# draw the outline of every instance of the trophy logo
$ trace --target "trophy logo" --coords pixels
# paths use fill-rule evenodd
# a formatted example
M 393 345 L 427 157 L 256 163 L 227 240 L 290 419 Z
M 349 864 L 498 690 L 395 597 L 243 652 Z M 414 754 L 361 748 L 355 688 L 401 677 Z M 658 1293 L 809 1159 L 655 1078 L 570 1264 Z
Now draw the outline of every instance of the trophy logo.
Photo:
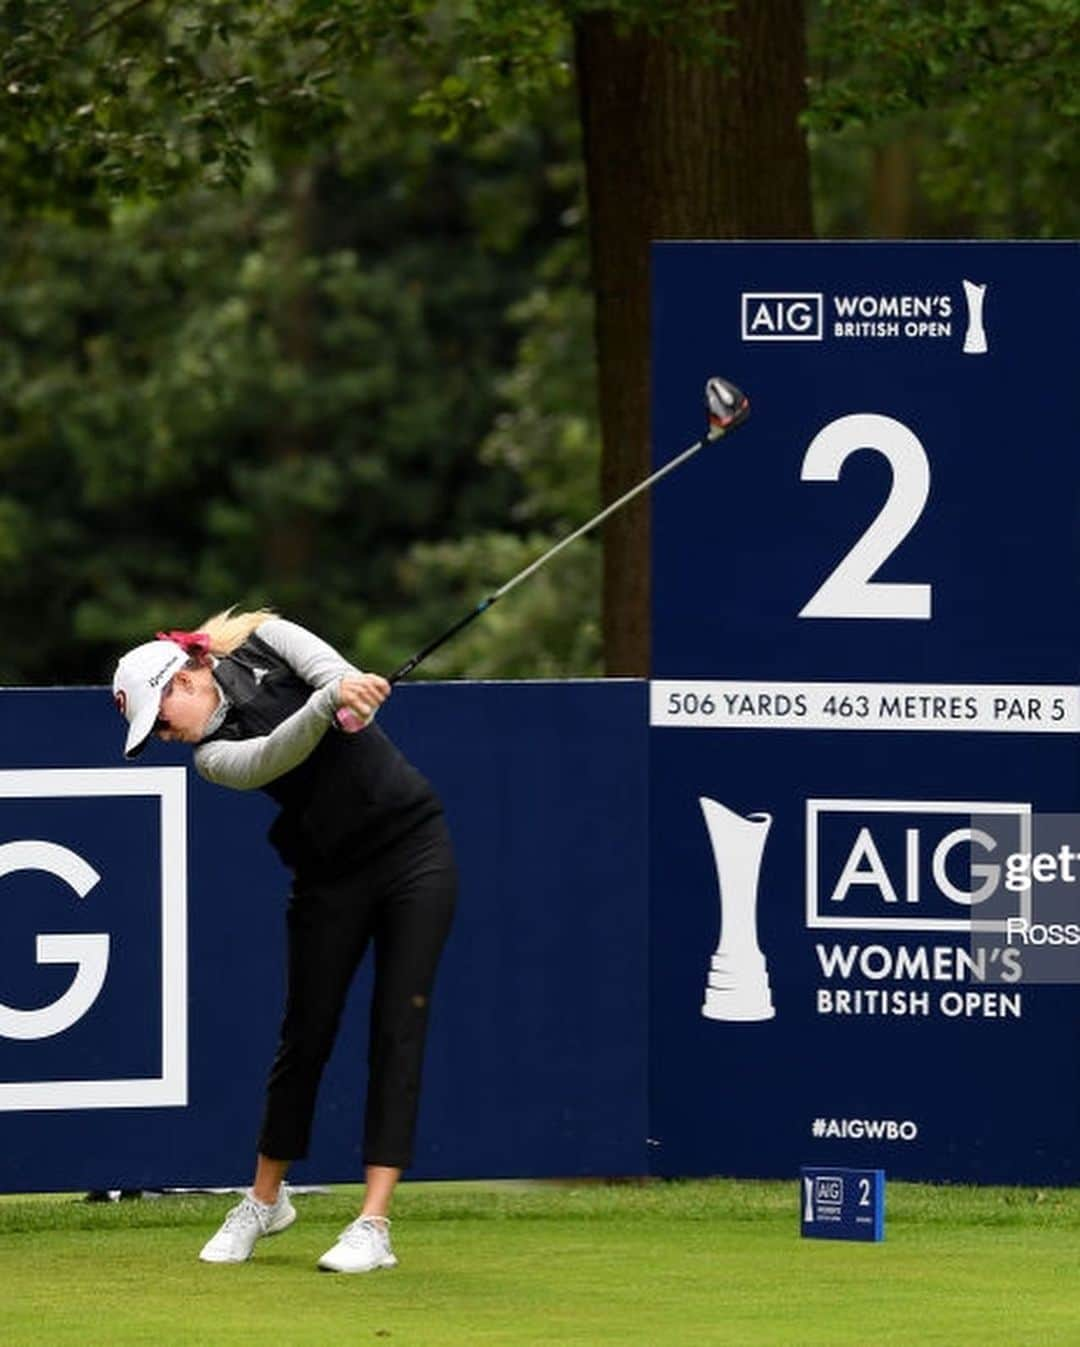
M 963 354 L 982 354 L 987 352 L 988 346 L 983 321 L 983 307 L 987 285 L 974 282 L 964 279 L 963 283 L 968 312 L 968 324 L 963 346 Z
M 702 1015 L 714 1020 L 747 1022 L 771 1019 L 775 1015 L 764 957 L 758 944 L 756 916 L 758 883 L 763 853 L 772 818 L 768 813 L 754 813 L 744 818 L 713 799 L 699 797 L 712 848 L 718 878 L 720 905 L 720 938 L 708 972 Z

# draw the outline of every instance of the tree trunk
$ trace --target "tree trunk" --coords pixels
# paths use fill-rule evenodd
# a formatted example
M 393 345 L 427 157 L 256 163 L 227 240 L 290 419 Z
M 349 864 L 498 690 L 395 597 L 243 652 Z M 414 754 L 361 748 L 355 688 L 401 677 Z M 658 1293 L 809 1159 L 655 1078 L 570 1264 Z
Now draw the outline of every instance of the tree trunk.
M 649 396 L 649 243 L 656 239 L 805 238 L 812 234 L 808 158 L 799 118 L 805 104 L 806 66 L 803 0 L 734 0 L 732 8 L 714 20 L 731 43 L 714 61 L 688 55 L 666 34 L 649 34 L 637 27 L 620 34 L 610 12 L 581 17 L 576 26 L 576 55 L 588 190 L 603 447 L 602 494 L 607 502 L 650 473 Z M 607 674 L 647 677 L 650 663 L 649 600 L 650 562 L 648 501 L 641 496 L 604 527 L 604 641 Z
M 914 221 L 916 190 L 916 160 L 911 139 L 903 139 L 876 146 L 873 150 L 869 205 L 870 237 L 880 239 L 902 239 L 916 236 Z
M 314 342 L 314 297 L 302 268 L 309 253 L 316 209 L 316 170 L 310 162 L 296 161 L 285 172 L 285 194 L 290 224 L 279 261 L 282 271 L 282 301 L 276 325 L 281 354 L 291 366 L 305 370 L 312 366 Z M 288 498 L 281 498 L 268 520 L 265 542 L 267 582 L 277 604 L 286 609 L 300 595 L 303 580 L 310 574 L 315 542 L 311 513 Z M 296 424 L 286 413 L 269 433 L 268 456 L 285 475 L 312 450 L 311 428 Z

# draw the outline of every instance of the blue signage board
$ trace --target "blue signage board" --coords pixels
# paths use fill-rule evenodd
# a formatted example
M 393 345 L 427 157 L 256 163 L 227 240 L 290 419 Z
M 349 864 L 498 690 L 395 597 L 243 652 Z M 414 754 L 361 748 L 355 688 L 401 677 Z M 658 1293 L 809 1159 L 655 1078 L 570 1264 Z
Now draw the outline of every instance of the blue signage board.
M 286 875 L 264 837 L 274 810 L 264 795 L 211 787 L 191 770 L 188 750 L 154 743 L 136 765 L 120 760 L 122 728 L 107 690 L 0 690 L 0 1191 L 222 1186 L 247 1183 L 284 999 Z M 435 989 L 413 1178 L 637 1174 L 643 1172 L 647 1131 L 647 689 L 643 683 L 583 684 L 413 685 L 400 688 L 380 716 L 387 730 L 439 789 L 446 807 L 461 874 L 459 906 Z M 310 1156 L 291 1173 L 300 1182 L 359 1181 L 371 968 L 357 978 L 320 1094 Z
M 800 1172 L 800 1232 L 803 1237 L 878 1242 L 884 1240 L 885 1190 L 885 1175 L 882 1169 L 858 1169 L 838 1167 L 803 1166 Z
M 1064 244 L 675 244 L 655 247 L 654 424 L 657 466 L 702 437 L 705 381 L 719 373 L 751 397 L 750 420 L 663 480 L 654 494 L 652 683 L 413 685 L 398 689 L 382 722 L 444 796 L 462 874 L 460 906 L 436 989 L 414 1175 L 431 1178 L 624 1174 L 788 1176 L 805 1164 L 826 1180 L 885 1166 L 892 1177 L 1038 1184 L 1080 1182 L 1080 1079 L 1071 1067 L 1080 1020 L 1080 960 L 1038 964 L 1012 933 L 1029 916 L 1030 894 L 1012 881 L 1065 838 L 1080 807 L 1078 658 L 1080 455 L 1075 452 L 1076 246 Z M 263 838 L 273 812 L 264 797 L 213 788 L 192 773 L 185 750 L 155 744 L 135 766 L 119 762 L 120 727 L 106 691 L 0 691 L 0 1190 L 216 1185 L 247 1180 L 283 996 L 286 877 Z M 359 976 L 323 1086 L 311 1157 L 293 1173 L 299 1183 L 357 1178 L 370 971 Z M 839 1188 L 812 1191 L 818 1213 Z
M 1067 1069 L 1080 1021 L 1077 986 L 1026 979 L 1027 955 L 1009 938 L 1008 917 L 1023 896 L 1003 889 L 1005 850 L 1023 852 L 1037 815 L 1080 810 L 1078 655 L 1080 466 L 1072 401 L 1078 327 L 1074 244 L 669 243 L 654 247 L 654 434 L 656 466 L 701 435 L 705 381 L 719 373 L 750 396 L 749 421 L 668 477 L 655 492 L 651 708 L 650 1114 L 657 1172 L 786 1175 L 808 1160 L 828 1166 L 886 1162 L 894 1177 L 1071 1184 L 1080 1180 L 1080 1081 Z

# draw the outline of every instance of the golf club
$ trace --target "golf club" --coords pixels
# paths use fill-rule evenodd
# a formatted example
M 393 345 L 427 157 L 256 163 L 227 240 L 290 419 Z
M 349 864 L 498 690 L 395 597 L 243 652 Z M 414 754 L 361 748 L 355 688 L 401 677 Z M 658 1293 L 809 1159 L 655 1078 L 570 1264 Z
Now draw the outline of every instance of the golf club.
M 388 683 L 394 684 L 408 676 L 425 659 L 578 538 L 585 535 L 634 498 L 685 462 L 706 445 L 721 439 L 745 421 L 749 414 L 749 401 L 743 392 L 728 380 L 713 375 L 706 383 L 707 428 L 704 436 L 616 500 L 502 585 L 388 676 Z M 339 716 L 343 729 L 359 721 L 344 707 Z

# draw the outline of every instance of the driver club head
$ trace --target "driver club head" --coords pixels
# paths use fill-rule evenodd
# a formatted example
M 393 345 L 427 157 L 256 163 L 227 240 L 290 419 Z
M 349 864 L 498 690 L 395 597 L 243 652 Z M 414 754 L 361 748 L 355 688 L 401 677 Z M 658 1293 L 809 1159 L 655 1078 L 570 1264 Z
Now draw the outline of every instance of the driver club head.
M 706 398 L 708 413 L 708 440 L 715 440 L 743 422 L 749 415 L 749 400 L 739 388 L 729 381 L 719 376 L 713 376 L 706 383 Z

